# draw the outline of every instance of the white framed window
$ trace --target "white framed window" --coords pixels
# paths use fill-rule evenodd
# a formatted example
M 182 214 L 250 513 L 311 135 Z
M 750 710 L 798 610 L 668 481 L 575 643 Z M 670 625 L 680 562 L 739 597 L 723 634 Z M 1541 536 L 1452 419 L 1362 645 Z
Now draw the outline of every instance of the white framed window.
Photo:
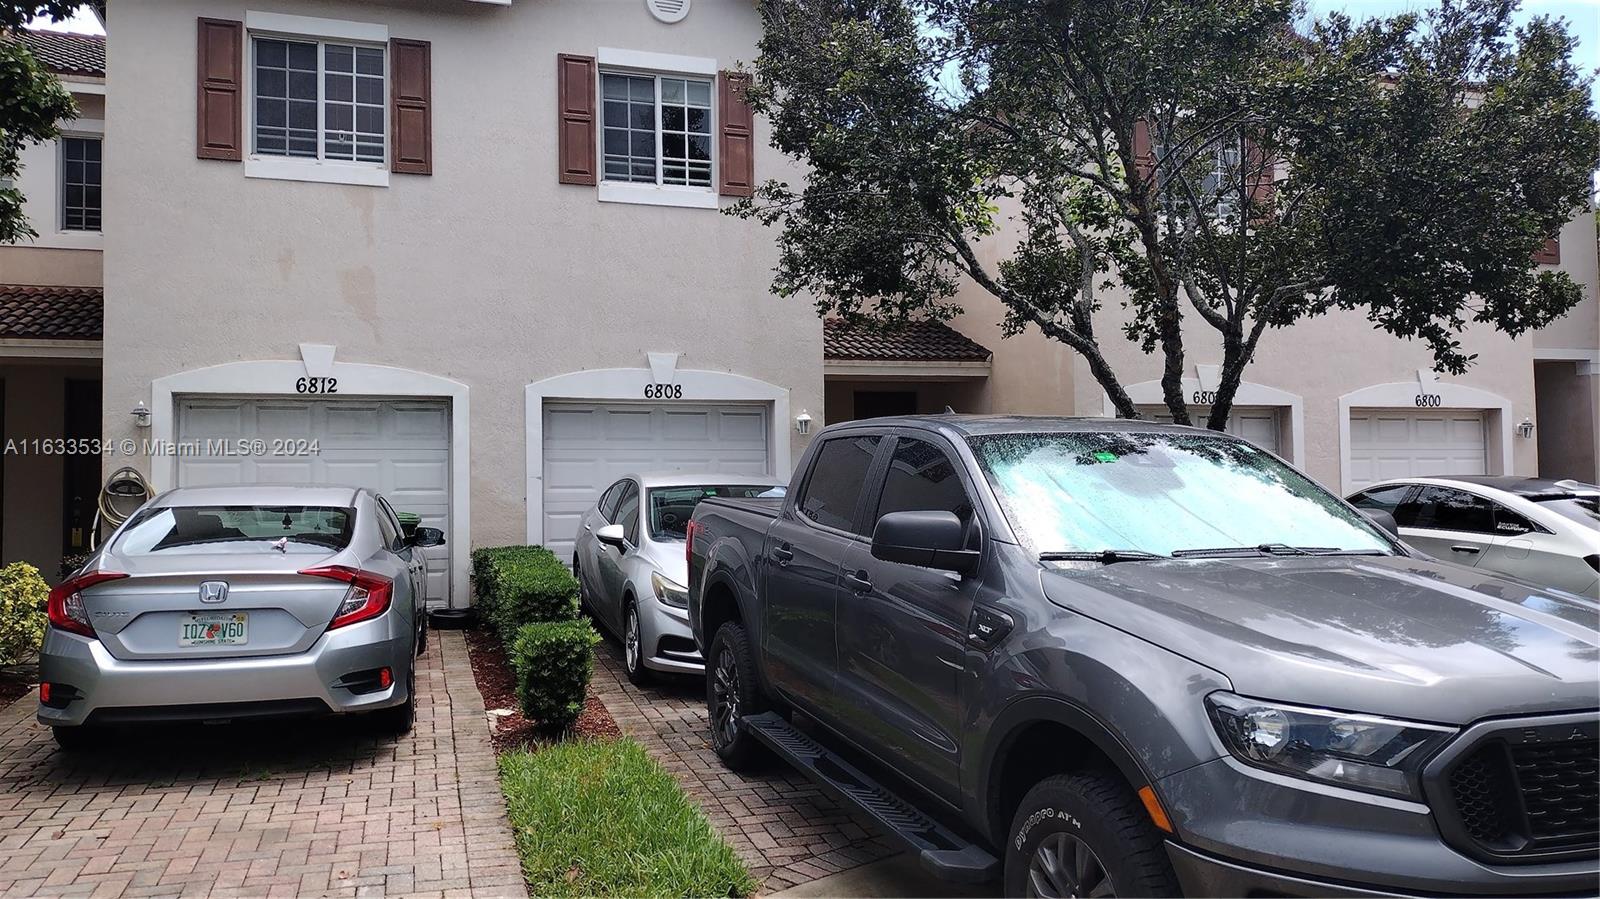
M 247 14 L 249 98 L 247 114 L 246 176 L 387 186 L 390 141 L 387 30 L 386 26 L 253 12 Z
M 1225 219 L 1237 214 L 1240 199 L 1238 181 L 1242 173 L 1242 158 L 1239 145 L 1236 140 L 1220 139 L 1201 149 L 1189 163 L 1189 171 L 1200 176 L 1192 183 L 1197 199 L 1204 205 L 1208 205 L 1216 217 Z M 1169 145 L 1158 137 L 1153 148 L 1157 159 L 1165 159 L 1169 150 Z M 1173 177 L 1169 164 L 1163 165 L 1160 185 L 1164 190 Z M 1186 198 L 1179 197 L 1180 203 L 1187 203 Z M 1182 188 L 1173 187 L 1175 195 Z
M 103 140 L 97 136 L 63 135 L 59 140 L 60 151 L 61 215 L 60 228 L 64 231 L 102 232 L 102 186 Z
M 713 186 L 713 80 L 703 77 L 601 70 L 600 74 L 602 181 L 709 189 Z

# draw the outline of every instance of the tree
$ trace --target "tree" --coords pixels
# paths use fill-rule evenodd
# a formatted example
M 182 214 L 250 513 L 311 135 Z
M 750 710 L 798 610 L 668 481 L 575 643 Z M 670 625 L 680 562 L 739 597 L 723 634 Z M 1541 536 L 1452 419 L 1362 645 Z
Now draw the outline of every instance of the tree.
M 1163 397 L 1175 421 L 1190 421 L 1181 385 L 1188 315 L 1217 332 L 1222 351 L 1220 383 L 1207 426 L 1223 429 L 1242 376 L 1265 332 L 1335 309 L 1357 309 L 1390 334 L 1425 341 L 1439 369 L 1459 374 L 1472 363 L 1457 337 L 1473 321 L 1516 335 L 1554 320 L 1581 300 L 1581 288 L 1563 273 L 1535 269 L 1532 254 L 1586 201 L 1600 150 L 1600 134 L 1564 23 L 1541 18 L 1512 31 L 1513 0 L 1447 0 L 1430 13 L 1355 23 L 1338 14 L 1310 22 L 1292 0 L 759 0 L 765 29 L 750 96 L 773 123 L 773 144 L 807 166 L 804 186 L 770 180 L 731 212 L 780 228 L 776 293 L 813 295 L 820 312 L 885 322 L 952 315 L 964 280 L 1000 300 L 1008 335 L 1031 326 L 1080 353 L 1122 417 L 1137 415 L 1094 326 L 1105 290 L 1120 286 L 1124 336 L 1163 358 Z M 1002 207 L 1020 225 L 1020 237 L 1000 262 L 983 244 L 1002 228 Z
M 86 4 L 86 0 L 50 0 L 46 2 L 10 0 L 0 0 L 0 185 L 0 234 L 0 245 L 37 236 L 22 213 L 23 196 L 14 183 L 20 173 L 20 152 L 27 145 L 55 139 L 59 133 L 59 122 L 76 117 L 77 111 L 71 95 L 53 74 L 43 68 L 23 43 L 10 37 L 9 33 L 42 16 L 62 21 Z

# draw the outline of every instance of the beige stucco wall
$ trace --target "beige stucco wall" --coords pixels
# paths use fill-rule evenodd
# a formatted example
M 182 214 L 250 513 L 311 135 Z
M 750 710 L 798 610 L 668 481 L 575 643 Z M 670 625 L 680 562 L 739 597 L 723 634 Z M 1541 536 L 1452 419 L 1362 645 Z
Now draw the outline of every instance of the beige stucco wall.
M 557 53 L 594 54 L 598 46 L 712 57 L 724 68 L 753 57 L 760 24 L 747 0 L 699 0 L 684 23 L 658 24 L 638 0 L 520 0 L 509 8 L 476 3 L 147 0 L 118 17 L 110 62 L 118 92 L 108 118 L 107 215 L 139 224 L 108 233 L 106 269 L 106 431 L 112 437 L 138 437 L 125 410 L 150 399 L 152 378 L 235 360 L 297 359 L 300 342 L 337 344 L 337 360 L 406 367 L 466 382 L 471 392 L 471 516 L 474 544 L 519 542 L 525 537 L 525 385 L 582 368 L 643 367 L 648 351 L 682 352 L 679 368 L 731 371 L 791 389 L 791 411 L 822 409 L 821 326 L 807 302 L 768 295 L 774 247 L 765 229 L 709 210 L 598 203 L 595 188 L 557 184 L 555 78 Z M 432 41 L 434 175 L 394 175 L 388 188 L 246 179 L 240 164 L 195 159 L 194 20 L 199 16 L 242 19 L 248 9 L 388 24 L 392 36 Z M 768 150 L 757 157 L 757 178 L 781 175 L 783 166 Z
M 64 231 L 60 229 L 61 182 L 59 169 L 60 149 L 55 141 L 24 146 L 20 156 L 21 172 L 16 184 L 25 197 L 23 212 L 38 236 L 13 245 L 0 245 L 0 284 L 55 286 L 99 286 L 102 282 L 102 236 L 98 233 Z M 103 89 L 103 84 L 92 80 L 88 83 L 66 79 L 65 84 L 72 91 L 79 110 L 78 118 L 61 124 L 63 134 L 92 136 L 103 132 L 106 96 L 88 92 L 84 89 Z
M 0 246 L 0 283 L 45 286 L 84 286 L 93 287 L 102 285 L 102 256 L 100 251 L 47 248 L 17 245 Z

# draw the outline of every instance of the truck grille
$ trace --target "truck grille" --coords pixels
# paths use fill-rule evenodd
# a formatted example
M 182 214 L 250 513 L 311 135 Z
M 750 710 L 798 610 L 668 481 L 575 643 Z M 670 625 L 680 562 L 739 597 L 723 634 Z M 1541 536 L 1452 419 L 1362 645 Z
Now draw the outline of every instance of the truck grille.
M 1455 762 L 1448 771 L 1448 787 L 1462 831 L 1482 848 L 1502 858 L 1593 846 L 1600 837 L 1600 741 L 1592 739 L 1547 743 L 1514 744 L 1491 738 Z

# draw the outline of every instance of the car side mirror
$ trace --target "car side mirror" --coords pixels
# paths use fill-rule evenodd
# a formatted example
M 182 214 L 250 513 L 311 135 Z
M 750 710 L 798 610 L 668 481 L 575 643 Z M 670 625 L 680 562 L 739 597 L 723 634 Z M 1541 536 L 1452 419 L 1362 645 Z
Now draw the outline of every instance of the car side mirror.
M 1361 512 L 1373 523 L 1396 539 L 1400 539 L 1399 527 L 1395 516 L 1386 510 L 1378 509 L 1362 509 Z
M 967 574 L 976 570 L 981 553 L 966 547 L 966 529 L 955 514 L 947 511 L 903 511 L 888 513 L 879 519 L 874 529 L 871 553 L 877 559 Z
M 624 527 L 620 524 L 608 524 L 594 531 L 596 538 L 600 543 L 611 546 L 621 551 L 626 551 L 627 543 Z
M 410 534 L 409 544 L 414 547 L 432 547 L 444 545 L 446 541 L 444 532 L 437 528 L 419 526 Z

